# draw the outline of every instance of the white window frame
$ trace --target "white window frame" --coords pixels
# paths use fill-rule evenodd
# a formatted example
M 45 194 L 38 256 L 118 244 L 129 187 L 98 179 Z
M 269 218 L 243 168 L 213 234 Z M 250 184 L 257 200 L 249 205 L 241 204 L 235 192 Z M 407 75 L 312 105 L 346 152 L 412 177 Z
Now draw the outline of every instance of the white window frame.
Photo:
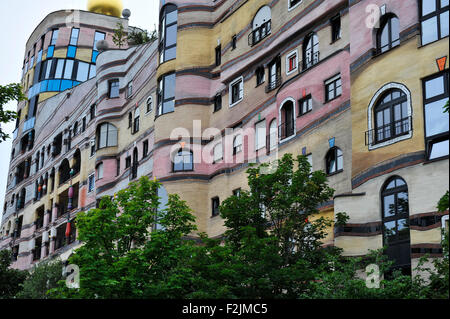
M 241 76 L 236 79 L 232 81 L 229 85 L 229 107 L 231 108 L 233 107 L 242 101 L 244 96 L 244 81 L 243 76 Z M 242 88 L 240 91 L 240 96 L 239 100 L 233 103 L 232 102 L 232 88 L 237 82 L 241 82 Z
M 101 163 L 100 163 L 96 166 L 96 170 L 97 180 L 99 180 L 103 179 L 104 175 L 104 165 L 102 161 Z M 101 172 L 101 177 L 100 174 L 100 170 Z M 99 169 L 101 166 L 101 170 Z
M 303 3 L 303 0 L 300 0 L 299 3 L 298 3 L 295 5 L 291 7 L 290 5 L 291 1 L 289 0 L 287 1 L 288 7 L 288 11 L 290 11 L 296 8 L 301 4 Z
M 95 191 L 95 173 L 91 174 L 88 177 L 88 193 L 93 193 L 91 192 Z M 89 189 L 89 185 L 90 181 L 91 177 L 93 181 L 93 189 L 91 190 Z
M 289 75 L 297 71 L 298 71 L 299 61 L 298 54 L 298 50 L 293 50 L 295 51 L 291 51 L 286 57 L 285 66 L 286 75 Z M 290 71 L 288 70 L 289 66 L 289 61 L 292 56 L 296 55 L 296 65 L 294 69 Z
M 266 147 L 266 140 L 267 132 L 266 119 L 259 121 L 256 123 L 255 124 L 255 150 L 257 151 L 265 147 Z M 264 131 L 263 137 L 263 144 L 261 145 L 258 144 L 259 138 L 259 133 L 257 133 L 261 131 Z M 261 125 L 264 124 L 264 130 L 261 128 L 262 129 L 258 129 L 258 125 Z
M 223 146 L 221 141 L 220 143 L 216 144 L 213 149 L 213 163 L 216 163 L 222 160 L 223 160 Z M 220 150 L 220 152 L 217 151 Z
M 297 104 L 295 99 L 291 97 L 289 97 L 284 100 L 281 103 L 279 107 L 278 114 L 279 123 L 282 123 L 281 120 L 282 119 L 281 114 L 281 110 L 284 105 L 287 101 L 292 101 L 293 105 L 293 112 L 294 130 L 294 134 L 284 139 L 280 139 L 282 138 L 278 137 L 278 143 L 282 143 L 291 139 L 297 136 L 296 131 L 296 123 L 297 115 L 296 111 L 297 107 Z
M 405 93 L 407 97 L 407 105 L 408 117 L 412 117 L 412 113 L 411 94 L 408 88 L 402 84 L 393 82 L 386 84 L 378 90 L 371 100 L 368 107 L 368 131 L 375 129 L 374 124 L 374 117 L 373 110 L 377 103 L 381 95 L 391 89 L 398 89 Z M 403 140 L 410 139 L 412 136 L 412 129 L 410 129 L 408 134 L 402 135 L 384 142 L 375 144 L 369 144 L 368 147 L 369 151 L 373 150 L 389 145 L 396 143 Z

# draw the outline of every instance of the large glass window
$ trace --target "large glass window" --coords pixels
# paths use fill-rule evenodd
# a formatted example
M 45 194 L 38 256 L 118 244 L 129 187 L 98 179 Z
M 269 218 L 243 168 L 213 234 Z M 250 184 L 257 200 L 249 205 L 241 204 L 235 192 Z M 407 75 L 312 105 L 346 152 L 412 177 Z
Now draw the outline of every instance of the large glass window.
M 175 156 L 174 155 L 173 164 L 173 170 L 174 172 L 187 171 L 192 171 L 193 169 L 193 154 L 191 151 L 187 150 L 179 150 Z
M 98 127 L 97 132 L 97 149 L 101 149 L 101 148 L 117 146 L 118 138 L 118 133 L 117 128 L 113 125 L 109 123 L 103 123 Z
M 159 81 L 158 86 L 158 116 L 164 114 L 169 113 L 174 111 L 175 105 L 175 97 L 176 77 L 174 73 L 167 75 L 163 76 Z
M 178 15 L 177 6 L 169 4 L 162 9 L 160 19 L 160 42 L 159 46 L 160 58 L 160 63 L 176 58 L 176 52 L 177 30 L 177 13 Z
M 425 118 L 425 129 L 426 151 L 429 160 L 434 159 L 450 155 L 449 154 L 449 113 L 444 113 L 443 108 L 449 100 L 449 72 L 445 71 L 427 78 L 423 81 Z
M 382 18 L 382 23 L 381 27 L 378 32 L 377 37 L 377 48 L 379 53 L 383 53 L 400 44 L 399 20 L 396 16 L 392 15 L 388 15 Z
M 115 98 L 119 97 L 119 80 L 113 80 L 109 82 L 109 95 L 108 93 L 109 98 Z
M 383 234 L 383 244 L 387 246 L 386 254 L 394 261 L 394 267 L 403 269 L 406 273 L 410 273 L 411 258 L 410 253 L 409 209 L 408 189 L 404 180 L 398 177 L 393 177 L 386 182 L 381 194 L 382 200 L 382 212 Z
M 449 0 L 421 0 L 421 11 L 420 9 L 421 17 L 421 31 L 422 45 L 425 45 L 443 38 L 449 35 Z
M 405 93 L 398 89 L 393 89 L 384 94 L 380 99 L 374 110 L 375 122 L 375 141 L 378 143 L 403 135 L 408 133 L 411 128 L 411 119 L 408 115 L 407 97 Z

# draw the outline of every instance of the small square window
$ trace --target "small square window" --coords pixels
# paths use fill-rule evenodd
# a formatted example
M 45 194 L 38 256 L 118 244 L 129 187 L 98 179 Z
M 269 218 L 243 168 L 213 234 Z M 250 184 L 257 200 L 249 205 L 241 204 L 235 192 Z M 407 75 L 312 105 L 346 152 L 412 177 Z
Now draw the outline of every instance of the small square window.
M 299 116 L 301 116 L 311 111 L 312 111 L 312 98 L 310 94 L 309 96 L 308 96 L 304 98 L 299 101 Z
M 118 98 L 119 96 L 119 80 L 113 80 L 109 82 L 109 95 L 108 93 L 109 98 Z
M 291 74 L 297 70 L 298 66 L 298 56 L 297 51 L 294 51 L 287 55 L 286 60 L 286 73 L 287 75 Z
M 240 77 L 231 83 L 229 89 L 230 101 L 230 107 L 231 107 L 240 102 L 243 98 L 243 89 L 244 91 L 243 84 L 243 77 Z
M 326 81 L 325 82 L 325 101 L 328 102 L 335 99 L 340 96 L 341 96 L 342 92 L 342 90 L 341 75 L 339 74 Z

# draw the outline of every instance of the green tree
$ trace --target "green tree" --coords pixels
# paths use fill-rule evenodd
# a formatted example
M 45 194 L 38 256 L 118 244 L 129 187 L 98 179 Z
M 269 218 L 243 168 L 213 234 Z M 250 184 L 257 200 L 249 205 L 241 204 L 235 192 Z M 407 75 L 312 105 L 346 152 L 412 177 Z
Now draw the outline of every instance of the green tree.
M 22 286 L 21 291 L 17 294 L 17 298 L 26 299 L 48 299 L 47 292 L 49 290 L 58 287 L 58 282 L 63 279 L 62 273 L 63 267 L 63 263 L 59 260 L 48 262 L 41 262 L 32 269 L 28 274 Z
M 11 264 L 11 252 L 8 250 L 0 250 L 0 299 L 10 299 L 15 297 L 20 290 L 20 284 L 25 280 L 27 272 L 9 268 Z
M 113 41 L 113 43 L 119 47 L 120 50 L 127 40 L 127 32 L 126 32 L 122 23 L 118 22 L 116 26 L 118 27 L 114 30 Z
M 151 32 L 150 33 L 146 30 L 142 30 L 135 28 L 132 32 L 128 34 L 128 40 L 129 44 L 137 45 L 141 45 L 149 42 L 153 42 L 157 39 L 157 35 L 156 26 L 155 29 Z
M 2 87 L 0 84 L 0 142 L 4 141 L 10 137 L 1 129 L 1 123 L 7 123 L 17 118 L 17 113 L 14 111 L 4 110 L 4 106 L 11 101 L 20 101 L 26 99 L 22 92 L 22 87 L 18 84 L 10 84 Z
M 62 281 L 59 287 L 50 291 L 51 296 L 57 298 L 161 298 L 178 297 L 177 290 L 182 289 L 176 279 L 182 269 L 184 257 L 191 257 L 185 253 L 195 244 L 182 239 L 194 230 L 194 218 L 186 204 L 176 195 L 170 195 L 166 209 L 159 211 L 160 200 L 157 194 L 160 184 L 143 176 L 138 182 L 131 183 L 127 189 L 119 191 L 113 199 L 106 197 L 102 199 L 99 209 L 93 209 L 88 212 L 78 215 L 76 221 L 80 240 L 85 244 L 75 251 L 69 262 L 80 267 L 80 288 L 68 290 Z M 158 230 L 153 229 L 158 224 Z

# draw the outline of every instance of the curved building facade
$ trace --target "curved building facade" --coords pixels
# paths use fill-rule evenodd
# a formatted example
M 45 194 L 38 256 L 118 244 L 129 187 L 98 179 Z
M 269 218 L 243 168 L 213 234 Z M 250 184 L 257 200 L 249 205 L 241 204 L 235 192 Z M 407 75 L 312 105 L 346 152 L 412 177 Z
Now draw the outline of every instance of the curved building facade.
M 118 49 L 111 44 L 111 33 L 117 22 L 128 23 L 127 19 L 81 11 L 79 41 L 73 58 L 72 29 L 61 30 L 52 58 L 48 58 L 53 18 L 47 17 L 37 30 L 47 30 L 41 64 L 56 59 L 56 69 L 25 86 L 31 102 L 37 96 L 36 111 L 25 102 L 18 105 L 23 114 L 13 141 L 17 151 L 11 161 L 11 173 L 2 225 L 0 248 L 12 248 L 17 259 L 13 267 L 28 268 L 35 262 L 53 256 L 67 257 L 78 243 L 74 226 L 67 241 L 65 237 L 66 224 L 79 212 L 93 208 L 101 196 L 110 196 L 141 176 L 156 178 L 162 182 L 161 194 L 176 193 L 193 209 L 199 231 L 218 238 L 226 230 L 216 208 L 222 200 L 248 187 L 246 171 L 250 163 L 272 162 L 286 153 L 307 156 L 313 169 L 327 172 L 330 186 L 336 190 L 335 196 L 320 207 L 320 215 L 334 218 L 334 212 L 347 212 L 350 218 L 347 227 L 331 229 L 323 244 L 341 246 L 347 256 L 361 256 L 390 242 L 394 248 L 388 252 L 398 261 L 397 266 L 407 269 L 424 253 L 441 254 L 440 231 L 448 213 L 438 214 L 434 206 L 448 188 L 448 126 L 430 131 L 437 112 L 427 118 L 427 105 L 448 98 L 448 61 L 435 60 L 448 55 L 448 30 L 440 26 L 435 40 L 422 39 L 428 32 L 430 16 L 448 17 L 448 3 L 420 16 L 421 0 L 377 2 L 376 17 L 380 24 L 368 25 L 366 21 L 368 1 L 278 0 L 230 1 L 197 0 L 193 2 L 161 1 L 158 40 L 152 43 Z M 101 29 L 112 49 L 96 54 L 94 40 Z M 65 79 L 67 60 L 89 72 L 78 79 L 78 70 Z M 23 126 L 34 117 L 33 135 L 28 135 Z M 42 31 L 35 31 L 27 51 L 43 35 Z M 391 227 L 399 234 L 395 238 L 385 237 Z M 61 77 L 55 78 L 58 64 L 64 65 Z M 427 88 L 436 95 L 422 96 Z M 24 70 L 24 82 L 32 72 Z M 388 213 L 391 203 L 396 213 Z

